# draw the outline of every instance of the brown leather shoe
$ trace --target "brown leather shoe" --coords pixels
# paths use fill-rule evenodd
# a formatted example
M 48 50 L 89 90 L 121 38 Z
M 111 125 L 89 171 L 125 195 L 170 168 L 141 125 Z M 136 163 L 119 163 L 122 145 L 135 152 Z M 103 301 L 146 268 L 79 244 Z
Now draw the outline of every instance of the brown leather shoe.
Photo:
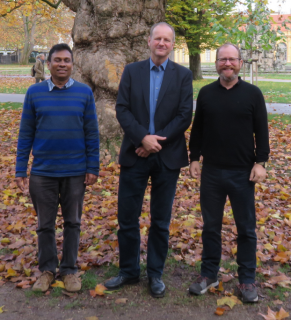
M 64 276 L 63 275 L 63 280 L 65 287 L 66 290 L 70 292 L 75 292 L 80 290 L 81 288 L 81 280 L 74 274 L 69 274 Z
M 52 272 L 48 271 L 44 271 L 34 284 L 32 290 L 34 291 L 38 291 L 45 292 L 49 289 L 50 285 L 54 280 L 54 276 Z

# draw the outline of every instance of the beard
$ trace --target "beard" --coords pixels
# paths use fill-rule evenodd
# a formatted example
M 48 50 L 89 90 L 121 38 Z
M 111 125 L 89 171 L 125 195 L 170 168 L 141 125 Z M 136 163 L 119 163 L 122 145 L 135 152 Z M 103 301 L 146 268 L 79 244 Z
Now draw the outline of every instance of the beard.
M 233 70 L 233 75 L 228 77 L 229 76 L 224 75 L 223 70 L 224 70 L 226 69 L 222 69 L 219 71 L 217 70 L 219 75 L 221 78 L 223 80 L 227 82 L 231 82 L 237 78 L 239 73 L 239 71 L 234 70 L 236 69 L 230 69 Z

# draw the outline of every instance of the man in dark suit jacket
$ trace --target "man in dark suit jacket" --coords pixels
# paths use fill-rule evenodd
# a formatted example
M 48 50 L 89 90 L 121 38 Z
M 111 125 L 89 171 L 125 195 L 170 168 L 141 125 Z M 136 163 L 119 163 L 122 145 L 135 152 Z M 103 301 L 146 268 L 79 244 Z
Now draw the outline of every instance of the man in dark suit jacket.
M 121 166 L 118 199 L 118 217 L 119 227 L 118 236 L 120 255 L 120 271 L 118 276 L 105 282 L 105 286 L 109 289 L 115 289 L 127 284 L 139 282 L 140 268 L 139 264 L 140 244 L 140 233 L 139 222 L 144 194 L 150 176 L 151 178 L 151 225 L 148 238 L 147 273 L 149 279 L 150 291 L 153 297 L 164 297 L 165 286 L 161 278 L 168 249 L 169 227 L 177 180 L 180 172 L 180 168 L 188 165 L 187 152 L 184 132 L 191 123 L 193 103 L 192 75 L 191 71 L 169 60 L 168 57 L 174 46 L 175 33 L 173 27 L 163 22 L 152 26 L 148 43 L 151 53 L 150 59 L 130 64 L 125 67 L 120 84 L 116 107 L 117 118 L 125 134 L 121 148 L 119 162 Z

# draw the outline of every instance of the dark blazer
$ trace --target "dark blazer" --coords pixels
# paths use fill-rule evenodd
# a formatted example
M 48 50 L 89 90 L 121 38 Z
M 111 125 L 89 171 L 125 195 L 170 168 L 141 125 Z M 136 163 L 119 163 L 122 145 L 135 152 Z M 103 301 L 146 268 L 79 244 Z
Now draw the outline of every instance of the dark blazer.
M 164 164 L 170 169 L 177 169 L 188 165 L 188 158 L 184 133 L 191 124 L 193 107 L 192 71 L 169 60 L 164 75 L 158 98 L 154 120 L 155 124 L 156 135 L 162 136 L 168 138 L 164 141 L 160 141 L 162 149 L 159 153 Z M 150 88 L 150 64 L 148 60 L 133 63 L 126 66 L 123 73 L 119 87 L 116 108 L 116 116 L 125 134 L 123 140 L 120 152 L 119 163 L 123 166 L 129 167 L 134 165 L 138 157 L 134 151 L 141 145 L 142 140 L 149 132 L 149 120 L 150 110 L 149 106 Z

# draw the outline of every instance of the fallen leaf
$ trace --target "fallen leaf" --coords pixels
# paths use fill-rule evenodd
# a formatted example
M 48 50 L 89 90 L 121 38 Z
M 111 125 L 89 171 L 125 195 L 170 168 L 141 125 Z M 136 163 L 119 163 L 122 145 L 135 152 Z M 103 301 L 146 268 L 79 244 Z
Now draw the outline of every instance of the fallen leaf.
M 98 295 L 105 295 L 104 291 L 108 290 L 107 289 L 104 285 L 100 284 L 98 284 L 95 288 L 95 293 Z
M 224 314 L 225 310 L 223 308 L 217 307 L 216 311 L 215 312 L 216 315 L 222 316 Z
M 273 303 L 279 305 L 283 304 L 284 303 L 280 300 L 276 300 L 274 301 L 273 302 Z
M 127 303 L 128 299 L 126 298 L 118 298 L 120 299 L 116 299 L 115 302 L 117 304 L 123 304 Z
M 57 287 L 65 289 L 65 286 L 63 281 L 55 281 L 55 283 L 50 286 L 53 287 Z
M 4 305 L 0 307 L 0 313 L 3 313 L 4 312 L 3 308 L 6 306 Z
M 286 318 L 289 317 L 289 313 L 285 311 L 281 306 L 281 309 L 277 312 L 276 312 L 272 310 L 268 307 L 268 314 L 266 315 L 264 315 L 260 313 L 258 314 L 260 315 L 266 320 L 281 320 Z
M 224 305 L 228 305 L 231 309 L 237 304 L 242 304 L 242 302 L 235 296 L 231 296 L 229 297 L 224 297 L 220 299 L 217 300 L 217 305 L 219 306 Z

